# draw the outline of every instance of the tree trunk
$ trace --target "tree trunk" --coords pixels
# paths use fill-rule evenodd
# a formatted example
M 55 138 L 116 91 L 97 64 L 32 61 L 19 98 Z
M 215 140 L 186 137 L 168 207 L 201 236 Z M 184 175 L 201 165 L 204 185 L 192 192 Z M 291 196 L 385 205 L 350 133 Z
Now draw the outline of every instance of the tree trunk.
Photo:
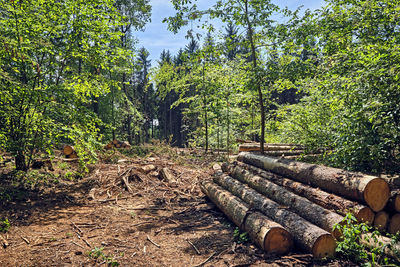
M 376 213 L 384 208 L 390 196 L 390 190 L 388 184 L 384 179 L 359 173 L 350 172 L 340 169 L 282 159 L 279 159 L 243 152 L 239 154 L 238 160 L 252 165 L 293 179 L 298 181 L 318 187 L 326 191 L 334 193 L 354 200 L 363 201 Z
M 285 189 L 285 188 L 275 184 L 259 176 L 254 176 L 249 172 L 238 167 L 233 167 L 230 172 L 230 175 L 240 181 L 240 182 L 248 184 L 249 186 L 270 199 L 288 207 L 291 211 L 295 212 L 312 223 L 333 234 L 338 239 L 341 235 L 339 231 L 333 231 L 334 226 L 343 222 L 344 218 L 340 215 L 324 208 L 312 202 L 307 199 Z M 219 184 L 227 184 L 222 180 L 229 179 L 227 175 L 221 175 L 214 180 Z
M 330 257 L 334 256 L 336 245 L 335 239 L 326 231 L 312 224 L 293 212 L 284 208 L 279 204 L 265 197 L 254 190 L 234 179 L 230 177 L 225 179 L 218 179 L 217 175 L 215 179 L 222 183 L 224 188 L 228 188 L 234 195 L 239 197 L 245 201 L 251 207 L 260 211 L 270 218 L 284 227 L 291 233 L 294 239 L 301 248 L 313 254 L 316 258 Z
M 253 38 L 254 34 L 253 33 L 253 28 L 249 18 L 248 5 L 248 1 L 246 0 L 245 3 L 245 17 L 247 25 L 248 33 L 248 37 L 250 42 L 253 67 L 254 81 L 256 84 L 258 95 L 260 108 L 261 124 L 260 150 L 262 154 L 264 153 L 264 149 L 265 129 L 265 110 L 261 84 L 259 80 L 258 73 L 257 57 L 256 50 Z
M 292 238 L 288 231 L 286 230 L 280 225 L 272 221 L 264 215 L 258 212 L 251 211 L 247 204 L 227 191 L 215 184 L 209 181 L 203 181 L 201 184 L 201 189 L 224 213 L 230 219 L 243 230 L 249 233 L 249 236 L 264 250 L 271 253 L 282 254 L 288 253 L 292 247 L 293 243 Z
M 284 187 L 299 195 L 304 197 L 317 204 L 327 209 L 336 211 L 338 213 L 344 216 L 349 212 L 350 212 L 356 217 L 359 222 L 365 222 L 371 224 L 373 223 L 375 214 L 370 208 L 357 202 L 351 201 L 336 195 L 328 193 L 322 190 L 283 177 L 250 165 L 240 162 L 235 162 L 236 165 L 273 182 L 274 183 Z M 222 167 L 227 168 L 224 164 Z
M 15 157 L 15 162 L 16 170 L 25 171 L 27 170 L 26 160 L 25 155 L 21 152 L 19 152 Z

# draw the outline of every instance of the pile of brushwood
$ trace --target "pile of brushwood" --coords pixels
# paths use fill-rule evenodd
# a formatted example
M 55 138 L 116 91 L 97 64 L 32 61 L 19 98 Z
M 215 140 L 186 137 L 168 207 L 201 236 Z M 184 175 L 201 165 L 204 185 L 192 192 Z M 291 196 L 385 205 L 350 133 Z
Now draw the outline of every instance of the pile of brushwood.
M 396 250 L 399 246 L 393 243 L 391 239 L 382 235 L 376 235 L 377 231 L 395 233 L 400 230 L 400 196 L 391 188 L 385 179 L 360 173 L 350 172 L 340 169 L 285 159 L 266 156 L 258 153 L 243 152 L 238 155 L 238 161 L 228 164 L 223 164 L 222 169 L 217 170 L 212 181 L 205 181 L 201 183 L 202 190 L 235 224 L 248 233 L 254 242 L 267 252 L 279 254 L 287 254 L 295 247 L 310 253 L 316 258 L 327 258 L 334 257 L 338 245 L 348 234 L 349 215 L 355 220 L 354 224 L 363 225 L 363 231 L 356 232 L 356 241 L 364 246 L 372 248 L 379 248 L 384 256 L 394 261 L 399 260 Z M 376 230 L 371 233 L 367 230 Z

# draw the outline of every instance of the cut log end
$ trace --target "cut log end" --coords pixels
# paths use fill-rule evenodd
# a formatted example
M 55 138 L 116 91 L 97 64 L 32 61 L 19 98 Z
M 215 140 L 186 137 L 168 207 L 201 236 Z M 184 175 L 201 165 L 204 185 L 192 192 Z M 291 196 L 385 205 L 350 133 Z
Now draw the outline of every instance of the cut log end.
M 264 240 L 264 249 L 265 251 L 281 255 L 289 252 L 293 245 L 293 241 L 292 237 L 290 233 L 284 229 L 280 227 L 275 227 L 270 229 Z
M 375 219 L 373 223 L 374 226 L 380 231 L 385 231 L 388 223 L 389 221 L 389 215 L 387 212 L 383 211 L 376 213 Z
M 386 205 L 390 197 L 390 189 L 388 184 L 385 180 L 380 178 L 378 178 L 371 180 L 366 186 L 364 192 L 364 199 L 369 206 L 373 211 L 378 212 L 382 210 Z
M 394 198 L 394 209 L 398 212 L 400 212 L 400 194 L 396 194 L 396 196 Z
M 63 149 L 63 152 L 65 156 L 68 156 L 74 153 L 74 149 L 73 147 L 69 145 L 65 145 Z
M 367 224 L 372 225 L 372 222 L 373 224 L 375 218 L 375 214 L 372 210 L 372 209 L 368 207 L 365 207 L 361 209 L 355 215 L 356 218 L 358 222 L 363 222 Z
M 396 213 L 398 214 L 393 215 L 391 219 L 389 224 L 388 231 L 391 234 L 395 234 L 400 231 L 400 213 Z
M 317 258 L 331 258 L 335 255 L 336 243 L 336 242 L 332 235 L 328 234 L 319 237 L 315 243 L 312 249 L 313 256 Z

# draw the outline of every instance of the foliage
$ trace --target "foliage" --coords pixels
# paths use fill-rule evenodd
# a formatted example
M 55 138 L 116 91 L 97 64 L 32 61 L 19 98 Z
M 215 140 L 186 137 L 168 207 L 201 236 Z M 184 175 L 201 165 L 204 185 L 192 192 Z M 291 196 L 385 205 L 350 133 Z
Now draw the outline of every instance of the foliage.
M 104 254 L 103 249 L 105 248 L 101 247 L 102 248 L 95 247 L 95 248 L 91 250 L 88 254 L 89 256 L 97 261 L 98 260 L 107 262 L 109 266 L 119 266 L 119 263 L 113 259 L 113 257 L 108 256 Z
M 340 256 L 348 259 L 356 263 L 366 266 L 387 265 L 393 261 L 385 255 L 385 251 L 387 244 L 384 245 L 378 238 L 381 234 L 377 231 L 372 231 L 372 227 L 364 223 L 357 223 L 357 219 L 349 212 L 345 217 L 344 223 L 336 224 L 333 229 L 342 232 L 342 239 L 338 241 L 336 251 Z M 371 242 L 377 245 L 371 247 L 366 243 Z M 367 242 L 359 242 L 362 238 Z M 394 241 L 396 237 L 392 237 L 392 241 Z
M 10 227 L 10 222 L 9 224 L 8 218 L 7 218 L 0 220 L 0 232 L 3 232 L 4 233 L 8 231 Z
M 314 25 L 318 32 L 309 32 L 309 36 L 319 37 L 319 42 L 315 44 L 322 53 L 318 54 L 319 62 L 313 76 L 295 82 L 305 95 L 299 104 L 281 107 L 278 114 L 278 135 L 282 134 L 281 138 L 308 144 L 314 147 L 325 147 L 332 150 L 326 157 L 326 162 L 336 166 L 356 170 L 379 172 L 383 169 L 395 171 L 398 166 L 399 158 L 398 154 L 400 130 L 399 117 L 400 112 L 398 102 L 400 98 L 398 67 L 400 66 L 399 29 L 394 22 L 398 20 L 398 5 L 393 1 L 330 1 L 324 9 L 311 15 L 309 20 L 304 20 L 304 25 Z
M 234 229 L 233 236 L 235 240 L 238 244 L 245 243 L 249 241 L 248 233 L 247 232 L 243 232 L 237 227 Z

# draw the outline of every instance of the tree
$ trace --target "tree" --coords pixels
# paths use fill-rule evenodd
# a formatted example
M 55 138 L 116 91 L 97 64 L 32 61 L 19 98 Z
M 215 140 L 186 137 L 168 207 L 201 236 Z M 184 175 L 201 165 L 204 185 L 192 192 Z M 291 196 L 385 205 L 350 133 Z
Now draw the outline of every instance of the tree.
M 125 25 L 124 18 L 113 6 L 115 1 L 103 0 L 100 5 L 97 1 L 53 0 L 28 2 L 20 0 L 15 1 L 1 1 L 2 11 L 0 18 L 0 37 L 3 44 L 0 48 L 0 121 L 2 125 L 0 135 L 6 139 L 0 145 L 15 156 L 15 162 L 17 170 L 26 170 L 30 165 L 34 149 L 43 149 L 49 153 L 58 142 L 74 140 L 79 151 L 84 159 L 84 152 L 91 153 L 89 144 L 94 144 L 98 136 L 97 127 L 100 123 L 91 109 L 91 101 L 108 92 L 111 86 L 119 86 L 106 78 L 106 74 L 113 72 L 114 62 L 125 61 L 131 54 L 126 48 L 117 48 L 113 44 L 119 40 L 123 34 L 115 30 L 119 27 Z
M 245 29 L 247 34 L 244 40 L 243 45 L 250 50 L 251 58 L 251 63 L 248 75 L 252 77 L 248 86 L 249 90 L 256 89 L 258 96 L 258 101 L 260 110 L 261 128 L 260 148 L 263 153 L 264 148 L 265 130 L 265 107 L 262 86 L 262 76 L 263 70 L 260 64 L 260 59 L 259 52 L 257 48 L 261 39 L 261 35 L 267 35 L 272 26 L 272 21 L 270 17 L 273 13 L 278 10 L 277 6 L 268 1 L 240 0 L 218 0 L 210 9 L 203 11 L 199 11 L 190 1 L 176 0 L 171 1 L 178 13 L 173 17 L 170 17 L 165 20 L 169 25 L 169 29 L 176 32 L 190 20 L 198 20 L 203 14 L 210 14 L 212 18 L 218 18 L 229 24 L 234 24 Z M 262 34 L 257 30 L 262 27 L 263 29 Z M 269 86 L 268 81 L 266 86 Z

